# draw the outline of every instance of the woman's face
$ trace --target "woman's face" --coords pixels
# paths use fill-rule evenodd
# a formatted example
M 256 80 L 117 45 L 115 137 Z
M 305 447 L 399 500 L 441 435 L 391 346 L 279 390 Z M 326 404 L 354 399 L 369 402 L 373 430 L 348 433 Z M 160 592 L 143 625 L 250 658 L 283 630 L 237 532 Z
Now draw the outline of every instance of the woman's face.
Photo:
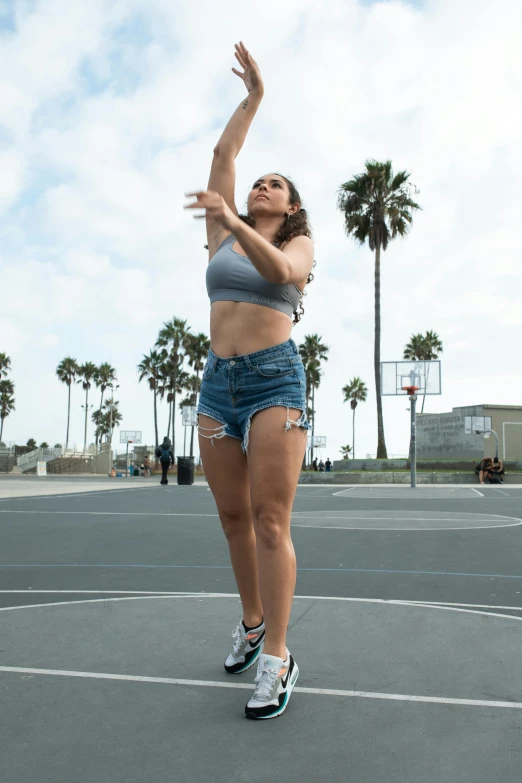
M 284 179 L 276 174 L 268 174 L 256 180 L 249 195 L 247 204 L 248 212 L 252 217 L 263 216 L 278 216 L 283 219 L 288 212 L 294 212 L 299 209 L 299 205 L 290 206 L 290 194 L 288 186 Z

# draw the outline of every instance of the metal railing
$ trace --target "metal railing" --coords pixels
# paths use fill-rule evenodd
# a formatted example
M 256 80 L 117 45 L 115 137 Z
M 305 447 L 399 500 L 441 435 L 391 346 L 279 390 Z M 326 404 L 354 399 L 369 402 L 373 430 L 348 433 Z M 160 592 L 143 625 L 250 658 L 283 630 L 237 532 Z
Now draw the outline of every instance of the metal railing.
M 36 467 L 38 462 L 48 462 L 62 456 L 64 450 L 60 447 L 55 448 L 39 448 L 18 457 L 18 465 L 24 473 Z

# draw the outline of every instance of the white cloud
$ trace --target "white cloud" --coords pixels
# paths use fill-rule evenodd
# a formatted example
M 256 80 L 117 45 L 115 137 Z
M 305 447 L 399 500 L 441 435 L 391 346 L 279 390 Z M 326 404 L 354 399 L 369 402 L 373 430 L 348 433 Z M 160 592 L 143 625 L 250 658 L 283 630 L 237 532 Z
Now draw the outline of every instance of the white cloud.
M 342 403 L 342 386 L 358 374 L 371 390 L 368 401 L 357 409 L 357 452 L 362 456 L 377 449 L 373 382 L 373 254 L 346 238 L 335 198 L 340 184 L 362 169 L 366 158 L 391 159 L 395 168 L 410 170 L 423 207 L 408 238 L 392 244 L 382 258 L 382 359 L 398 359 L 411 333 L 435 328 L 443 340 L 443 396 L 428 399 L 426 410 L 448 410 L 454 405 L 495 401 L 517 405 L 522 373 L 514 362 L 520 340 L 522 164 L 519 153 L 521 58 L 518 40 L 522 9 L 510 0 L 464 0 L 427 0 L 421 4 L 332 0 L 324 9 L 311 0 L 265 1 L 262 19 L 257 6 L 236 0 L 199 4 L 183 0 L 71 3 L 61 0 L 18 4 L 17 32 L 4 35 L 4 64 L 0 87 L 0 208 L 2 215 L 0 349 L 12 356 L 18 408 L 5 424 L 5 438 L 62 440 L 66 395 L 54 376 L 56 366 L 63 356 L 111 362 L 118 369 L 124 426 L 143 429 L 145 440 L 152 440 L 152 396 L 138 383 L 135 366 L 152 345 L 161 323 L 176 314 L 199 331 L 209 331 L 202 225 L 183 212 L 184 192 L 206 185 L 213 146 L 244 91 L 232 71 L 234 42 L 243 38 L 262 67 L 267 94 L 237 164 L 237 203 L 242 206 L 253 178 L 270 169 L 293 175 L 310 212 L 316 243 L 317 274 L 305 303 L 306 315 L 293 334 L 296 341 L 315 331 L 332 347 L 317 401 L 317 432 L 328 436 L 328 454 L 337 457 L 340 445 L 351 441 L 351 410 Z M 409 432 L 406 400 L 386 399 L 384 405 L 388 452 L 406 453 Z M 83 429 L 78 392 L 72 438 L 81 441 Z M 33 404 L 36 386 L 47 415 Z

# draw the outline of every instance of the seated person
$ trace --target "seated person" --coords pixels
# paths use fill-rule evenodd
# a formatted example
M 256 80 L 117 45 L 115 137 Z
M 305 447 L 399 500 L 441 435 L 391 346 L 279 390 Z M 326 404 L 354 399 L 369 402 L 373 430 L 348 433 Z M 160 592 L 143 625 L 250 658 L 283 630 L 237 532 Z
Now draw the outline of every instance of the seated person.
M 493 460 L 492 468 L 488 476 L 489 483 L 503 483 L 505 473 L 502 462 L 497 456 Z
M 489 474 L 492 469 L 493 461 L 491 457 L 484 458 L 480 463 L 475 465 L 475 474 L 479 476 L 479 480 L 480 484 L 484 484 L 486 482 L 483 480 L 489 478 Z

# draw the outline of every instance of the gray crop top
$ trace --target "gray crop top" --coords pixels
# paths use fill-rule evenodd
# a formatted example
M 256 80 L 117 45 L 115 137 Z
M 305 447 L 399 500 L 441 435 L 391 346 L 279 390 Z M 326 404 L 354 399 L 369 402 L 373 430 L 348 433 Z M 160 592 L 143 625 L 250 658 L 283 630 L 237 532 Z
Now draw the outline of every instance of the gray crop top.
M 285 313 L 291 318 L 298 306 L 301 296 L 301 292 L 295 284 L 278 284 L 270 282 L 261 276 L 250 260 L 233 250 L 232 246 L 236 239 L 234 235 L 230 235 L 221 244 L 208 265 L 206 275 L 206 282 L 207 290 L 211 303 L 218 301 L 233 301 L 250 303 L 267 306 Z

